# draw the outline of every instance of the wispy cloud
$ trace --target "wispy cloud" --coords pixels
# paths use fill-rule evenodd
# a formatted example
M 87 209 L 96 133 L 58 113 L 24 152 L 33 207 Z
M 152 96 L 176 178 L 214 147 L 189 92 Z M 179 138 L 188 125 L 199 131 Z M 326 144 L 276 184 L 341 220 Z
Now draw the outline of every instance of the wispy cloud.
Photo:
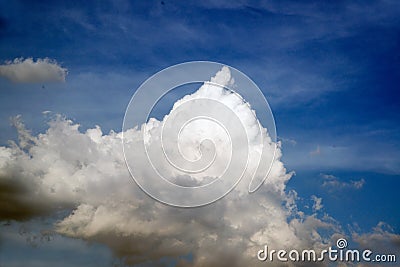
M 322 209 L 323 207 L 322 202 L 322 198 L 318 198 L 317 196 L 313 195 L 312 194 L 311 198 L 314 202 L 312 208 L 314 212 L 316 212 Z
M 348 182 L 341 181 L 339 178 L 333 175 L 329 174 L 322 174 L 320 175 L 323 179 L 323 181 L 322 186 L 327 188 L 334 189 L 346 189 L 344 188 L 353 189 L 357 189 L 355 190 L 361 189 L 364 185 L 366 180 L 362 178 L 358 180 L 351 180 Z
M 54 60 L 47 58 L 42 59 L 38 58 L 36 61 L 31 58 L 17 58 L 12 61 L 9 61 L 2 65 L 0 65 L 0 76 L 17 83 L 34 83 L 57 82 L 64 82 L 67 74 L 67 69 L 62 67 Z
M 284 143 L 287 143 L 293 145 L 291 146 L 295 146 L 297 143 L 298 142 L 294 139 L 282 137 L 277 138 Z
M 311 153 L 308 153 L 312 156 L 316 156 L 321 154 L 321 150 L 320 145 L 317 145 L 316 149 L 309 152 Z

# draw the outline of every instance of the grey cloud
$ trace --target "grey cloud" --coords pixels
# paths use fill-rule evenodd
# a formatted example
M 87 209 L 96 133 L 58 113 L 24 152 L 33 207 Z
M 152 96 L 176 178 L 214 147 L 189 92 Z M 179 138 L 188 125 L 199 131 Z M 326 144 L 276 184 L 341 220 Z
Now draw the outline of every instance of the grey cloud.
M 372 250 L 376 254 L 382 253 L 393 254 L 397 253 L 397 257 L 400 256 L 398 253 L 400 250 L 400 235 L 394 233 L 394 230 L 390 226 L 383 222 L 379 222 L 370 232 L 366 233 L 361 233 L 353 232 L 352 235 L 353 240 L 359 244 L 363 248 Z
M 158 262 L 161 258 L 168 257 L 178 259 L 189 254 L 193 255 L 193 261 L 185 262 L 191 266 L 236 266 L 242 266 L 250 263 L 256 266 L 255 252 L 266 243 L 279 247 L 301 247 L 324 242 L 321 238 L 306 233 L 310 230 L 299 221 L 290 225 L 287 221 L 291 213 L 282 203 L 290 202 L 295 206 L 290 194 L 285 194 L 285 184 L 290 177 L 279 160 L 280 152 L 270 177 L 260 191 L 250 195 L 238 189 L 232 192 L 225 198 L 216 203 L 201 208 L 191 209 L 173 208 L 156 202 L 143 193 L 132 181 L 124 163 L 122 152 L 121 133 L 103 134 L 99 127 L 80 132 L 77 125 L 68 120 L 59 117 L 52 121 L 47 132 L 34 137 L 25 132 L 21 135 L 33 142 L 27 147 L 23 148 L 19 146 L 1 147 L 0 173 L 2 198 L 0 212 L 2 220 L 23 220 L 43 215 L 51 215 L 55 209 L 77 207 L 54 226 L 55 231 L 65 236 L 106 244 L 113 252 L 115 256 L 123 259 L 128 265 L 143 262 Z M 320 227 L 329 227 L 319 219 L 315 218 L 311 228 L 315 231 Z M 247 183 L 241 186 L 247 190 Z M 303 232 L 299 237 L 297 231 Z M 21 123 L 19 131 L 23 130 Z
M 62 67 L 54 60 L 48 58 L 40 59 L 40 58 L 35 61 L 31 58 L 17 58 L 12 61 L 9 61 L 2 65 L 0 65 L 0 76 L 17 83 L 34 83 L 57 82 L 64 82 L 67 74 L 67 69 Z
M 51 215 L 55 209 L 64 209 L 68 214 L 60 219 L 53 227 L 57 234 L 82 240 L 101 243 L 107 245 L 115 255 L 131 265 L 139 263 L 160 264 L 161 258 L 172 258 L 178 260 L 180 266 L 264 266 L 265 262 L 258 262 L 256 252 L 266 244 L 277 249 L 312 248 L 321 249 L 330 243 L 332 234 L 342 232 L 339 226 L 329 217 L 319 218 L 316 214 L 306 215 L 297 208 L 296 203 L 297 193 L 286 191 L 286 184 L 293 174 L 287 172 L 281 160 L 282 154 L 279 146 L 269 177 L 257 192 L 248 195 L 246 181 L 240 182 L 238 186 L 224 198 L 217 202 L 200 208 L 188 209 L 175 208 L 158 203 L 149 197 L 136 186 L 129 175 L 122 151 L 122 133 L 111 132 L 105 135 L 99 126 L 81 133 L 78 124 L 57 115 L 49 124 L 47 132 L 34 136 L 25 129 L 19 117 L 14 124 L 19 132 L 19 144 L 13 144 L 8 147 L 0 147 L 0 219 L 5 220 L 20 220 L 32 218 L 39 215 Z M 208 88 L 197 93 L 206 96 L 215 95 L 228 104 L 241 105 L 230 96 Z M 143 141 L 143 135 L 139 130 L 133 129 L 123 133 L 134 143 Z M 152 120 L 151 130 L 155 132 L 159 131 L 160 124 Z M 253 120 L 247 119 L 244 124 L 251 129 Z M 196 93 L 186 97 L 185 100 L 197 97 Z M 183 259 L 190 254 L 191 260 Z M 314 209 L 322 207 L 320 202 Z

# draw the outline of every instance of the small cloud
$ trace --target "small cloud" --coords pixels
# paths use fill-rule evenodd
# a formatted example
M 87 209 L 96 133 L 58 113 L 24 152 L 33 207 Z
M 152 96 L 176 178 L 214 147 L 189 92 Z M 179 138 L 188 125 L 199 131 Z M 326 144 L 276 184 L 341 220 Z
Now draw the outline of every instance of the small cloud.
M 0 77 L 3 77 L 13 82 L 20 83 L 33 83 L 56 82 L 65 82 L 65 78 L 68 72 L 66 68 L 61 67 L 56 61 L 48 58 L 41 59 L 39 58 L 35 61 L 31 58 L 17 58 L 12 61 L 8 61 L 4 64 L 0 66 Z
M 297 141 L 293 139 L 281 137 L 278 138 L 282 141 L 282 142 L 292 144 L 290 145 L 295 146 L 297 143 Z
M 314 195 L 312 195 L 311 198 L 314 202 L 313 206 L 312 207 L 313 211 L 316 212 L 322 209 L 323 207 L 322 202 L 322 198 L 319 198 Z
M 356 189 L 358 189 L 362 188 L 365 183 L 365 180 L 363 179 L 356 181 L 351 181 L 351 185 Z
M 362 188 L 365 183 L 365 179 L 353 180 L 352 180 L 348 182 L 340 181 L 341 180 L 337 177 L 333 175 L 327 174 L 320 174 L 320 175 L 323 179 L 324 180 L 322 186 L 325 187 L 340 189 L 348 188 L 351 189 L 355 189 L 357 190 Z
M 318 145 L 316 149 L 310 152 L 310 155 L 313 156 L 320 155 L 321 154 L 320 145 Z
M 329 174 L 323 174 L 321 173 L 320 175 L 323 179 L 328 180 L 332 180 L 337 179 L 337 177 L 333 175 Z

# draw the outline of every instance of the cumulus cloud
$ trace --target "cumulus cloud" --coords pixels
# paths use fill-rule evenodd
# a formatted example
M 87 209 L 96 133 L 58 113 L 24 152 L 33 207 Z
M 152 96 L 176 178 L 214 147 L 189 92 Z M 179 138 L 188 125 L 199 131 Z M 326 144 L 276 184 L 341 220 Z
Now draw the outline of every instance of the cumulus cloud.
M 369 249 L 377 253 L 394 253 L 400 251 L 400 235 L 395 234 L 393 228 L 387 224 L 383 222 L 379 222 L 370 232 L 361 234 L 353 231 L 352 236 L 353 240 L 360 245 L 363 249 Z
M 323 181 L 322 186 L 331 189 L 357 189 L 355 190 L 361 189 L 364 185 L 366 180 L 362 178 L 358 180 L 350 180 L 349 182 L 339 181 L 341 180 L 337 177 L 333 175 L 327 174 L 320 174 L 323 179 Z
M 33 83 L 56 82 L 64 82 L 67 74 L 67 69 L 62 67 L 54 60 L 47 58 L 42 59 L 38 58 L 35 62 L 32 58 L 17 58 L 12 61 L 9 61 L 2 65 L 0 65 L 0 76 L 17 83 Z
M 122 150 L 122 133 L 112 132 L 104 134 L 99 126 L 81 132 L 77 123 L 56 115 L 46 132 L 35 136 L 26 130 L 19 117 L 14 122 L 19 134 L 19 144 L 13 142 L 7 147 L 0 147 L 0 220 L 24 220 L 38 216 L 49 215 L 59 210 L 70 211 L 54 225 L 54 230 L 62 235 L 107 245 L 117 257 L 123 258 L 127 264 L 150 262 L 154 266 L 163 258 L 175 258 L 180 266 L 264 266 L 265 262 L 257 262 L 256 252 L 266 244 L 275 249 L 313 248 L 320 251 L 330 244 L 335 233 L 342 233 L 341 228 L 330 217 L 318 218 L 316 214 L 306 215 L 298 209 L 296 203 L 297 195 L 295 191 L 286 191 L 286 184 L 293 174 L 287 172 L 281 160 L 282 153 L 279 147 L 269 177 L 258 192 L 247 194 L 247 181 L 243 181 L 224 198 L 210 205 L 190 209 L 174 208 L 155 201 L 142 192 L 132 180 L 126 167 Z M 194 99 L 201 95 L 217 98 L 234 107 L 247 126 L 251 130 L 253 119 L 243 117 L 243 102 L 232 101 L 232 96 L 216 87 L 203 85 L 198 91 L 184 99 Z M 133 144 L 143 141 L 143 135 L 136 127 L 123 134 Z M 153 134 L 163 125 L 153 118 L 147 125 Z M 228 84 L 231 80 L 225 70 L 212 79 L 220 79 Z M 315 197 L 314 211 L 322 208 L 321 199 Z M 189 142 L 195 136 L 185 135 Z

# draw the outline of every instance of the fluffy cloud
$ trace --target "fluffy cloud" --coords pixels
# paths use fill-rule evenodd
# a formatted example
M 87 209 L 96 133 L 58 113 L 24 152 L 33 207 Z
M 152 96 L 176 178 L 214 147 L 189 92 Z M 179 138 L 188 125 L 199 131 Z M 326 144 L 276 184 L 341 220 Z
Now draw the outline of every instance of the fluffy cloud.
M 67 74 L 67 69 L 62 67 L 54 60 L 48 58 L 40 59 L 40 58 L 35 61 L 31 58 L 17 58 L 12 61 L 7 62 L 3 65 L 0 65 L 0 76 L 17 83 L 33 83 L 56 82 L 64 82 Z
M 377 253 L 387 253 L 392 254 L 398 252 L 400 249 L 400 235 L 395 234 L 393 228 L 383 222 L 379 222 L 376 227 L 373 228 L 371 232 L 361 234 L 353 231 L 352 236 L 353 240 L 358 243 L 361 247 L 365 249 L 369 249 Z
M 291 177 L 280 160 L 282 155 L 279 147 L 269 177 L 258 192 L 247 194 L 248 181 L 241 181 L 238 187 L 221 200 L 206 206 L 190 209 L 174 208 L 155 201 L 142 192 L 132 180 L 126 167 L 122 150 L 122 133 L 103 134 L 99 126 L 83 132 L 79 131 L 79 125 L 60 116 L 56 116 L 49 124 L 49 128 L 45 133 L 34 136 L 27 131 L 18 117 L 14 122 L 19 134 L 19 142 L 6 147 L 0 147 L 0 219 L 15 220 L 24 220 L 41 215 L 49 215 L 59 210 L 71 211 L 54 225 L 55 231 L 61 235 L 106 244 L 116 256 L 124 259 L 127 264 L 150 262 L 155 266 L 160 259 L 167 257 L 177 259 L 179 266 L 257 266 L 266 264 L 257 261 L 256 252 L 266 244 L 277 249 L 311 248 L 322 249 L 332 242 L 333 234 L 343 232 L 330 217 L 318 218 L 316 214 L 306 215 L 296 207 L 297 194 L 293 191 L 287 192 L 285 184 Z M 194 99 L 202 95 L 219 99 L 236 109 L 248 129 L 252 128 L 253 119 L 243 117 L 243 102 L 232 101 L 232 96 L 215 87 L 204 86 L 192 95 L 186 96 L 185 100 Z M 133 144 L 144 141 L 139 129 L 132 129 L 123 134 Z M 153 134 L 160 130 L 161 122 L 152 119 L 147 125 Z M 232 82 L 226 71 L 213 78 Z M 321 200 L 315 197 L 314 211 L 322 207 Z M 178 101 L 174 108 L 180 106 Z

